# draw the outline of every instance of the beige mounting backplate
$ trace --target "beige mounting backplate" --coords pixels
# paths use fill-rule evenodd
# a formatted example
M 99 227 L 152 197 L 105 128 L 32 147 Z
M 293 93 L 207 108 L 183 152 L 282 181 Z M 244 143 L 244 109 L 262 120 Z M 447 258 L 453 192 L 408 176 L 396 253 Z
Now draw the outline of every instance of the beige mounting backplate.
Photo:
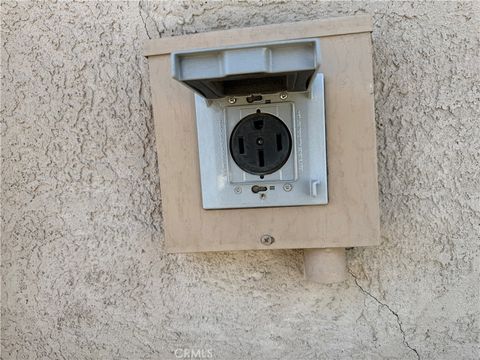
M 168 252 L 224 251 L 229 250 L 347 247 L 375 245 L 379 244 L 379 213 L 373 89 L 371 34 L 372 24 L 371 16 L 354 16 L 229 30 L 151 40 L 145 44 L 144 55 L 148 57 L 158 159 L 160 174 L 166 248 Z M 301 38 L 319 38 L 321 49 L 321 71 L 325 78 L 325 90 L 329 205 L 244 209 L 206 210 L 202 208 L 199 165 L 195 119 L 194 96 L 191 90 L 172 78 L 170 56 L 173 51 L 234 45 Z M 271 246 L 261 242 L 262 236 L 267 234 L 275 239 Z

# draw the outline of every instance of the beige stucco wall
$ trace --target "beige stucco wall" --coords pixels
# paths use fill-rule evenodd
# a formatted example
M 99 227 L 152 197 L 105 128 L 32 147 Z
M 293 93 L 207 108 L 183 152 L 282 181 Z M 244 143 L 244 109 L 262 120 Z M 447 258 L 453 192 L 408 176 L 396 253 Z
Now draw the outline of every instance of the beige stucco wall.
M 344 3 L 247 1 L 237 2 L 173 1 L 157 3 L 115 2 L 58 3 L 2 2 L 2 114 L 1 132 L 2 278 L 1 359 L 174 359 L 191 349 L 213 359 L 479 359 L 480 151 L 480 3 Z M 374 63 L 382 238 L 380 247 L 348 250 L 350 278 L 340 285 L 318 285 L 302 281 L 302 251 L 266 251 L 167 256 L 163 247 L 160 184 L 157 168 L 147 64 L 140 52 L 144 39 L 178 34 L 362 13 L 374 15 Z

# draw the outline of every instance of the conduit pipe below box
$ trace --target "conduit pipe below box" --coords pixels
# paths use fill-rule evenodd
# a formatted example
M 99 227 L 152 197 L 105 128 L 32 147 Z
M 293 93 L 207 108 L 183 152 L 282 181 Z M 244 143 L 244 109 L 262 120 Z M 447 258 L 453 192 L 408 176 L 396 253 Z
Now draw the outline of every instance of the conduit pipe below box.
M 347 277 L 346 259 L 345 248 L 327 248 L 319 249 L 313 248 L 315 249 L 304 249 L 304 269 L 305 279 L 311 281 L 325 284 L 345 281 Z

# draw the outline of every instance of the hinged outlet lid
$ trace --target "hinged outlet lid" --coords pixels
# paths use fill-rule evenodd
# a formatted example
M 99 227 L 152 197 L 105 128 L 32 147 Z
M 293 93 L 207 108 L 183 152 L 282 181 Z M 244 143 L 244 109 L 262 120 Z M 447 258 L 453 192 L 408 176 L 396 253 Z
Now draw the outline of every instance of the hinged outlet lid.
M 186 85 L 207 99 L 216 99 L 228 96 L 241 96 L 251 94 L 252 89 L 256 89 L 256 92 L 265 94 L 283 91 L 294 92 L 306 91 L 312 77 L 320 62 L 318 39 L 301 39 L 294 40 L 270 42 L 210 49 L 203 49 L 188 51 L 181 51 L 172 53 L 172 76 Z

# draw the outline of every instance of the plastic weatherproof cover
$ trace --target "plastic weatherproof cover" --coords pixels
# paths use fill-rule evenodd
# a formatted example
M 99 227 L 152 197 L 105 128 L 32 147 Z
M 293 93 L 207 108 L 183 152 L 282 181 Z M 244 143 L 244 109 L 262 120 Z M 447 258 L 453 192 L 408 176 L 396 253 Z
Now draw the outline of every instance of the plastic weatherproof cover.
M 207 99 L 216 99 L 228 96 L 242 96 L 251 94 L 252 92 L 265 94 L 283 91 L 294 92 L 306 91 L 313 76 L 320 62 L 318 39 L 302 39 L 289 41 L 261 43 L 229 47 L 175 52 L 171 54 L 172 60 L 172 76 Z

